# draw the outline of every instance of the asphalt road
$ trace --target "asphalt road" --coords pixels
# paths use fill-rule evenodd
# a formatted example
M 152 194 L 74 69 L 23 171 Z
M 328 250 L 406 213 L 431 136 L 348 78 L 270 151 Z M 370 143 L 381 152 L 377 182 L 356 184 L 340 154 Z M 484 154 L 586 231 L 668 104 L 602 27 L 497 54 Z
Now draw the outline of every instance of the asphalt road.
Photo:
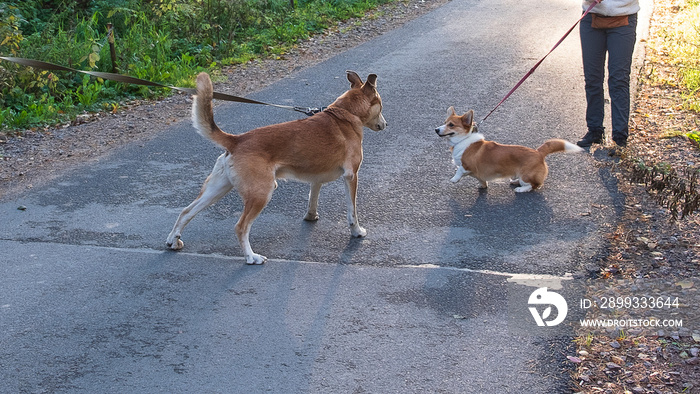
M 480 120 L 581 15 L 579 2 L 550 0 L 532 5 L 510 0 L 482 1 L 456 0 L 392 32 L 278 82 L 250 98 L 276 103 L 315 106 L 326 105 L 348 88 L 344 70 L 376 74 L 389 128 L 379 133 L 366 130 L 358 202 L 360 223 L 369 231 L 365 239 L 352 239 L 347 228 L 342 183 L 338 180 L 322 188 L 318 223 L 303 222 L 309 186 L 283 181 L 250 232 L 253 249 L 271 259 L 263 266 L 245 266 L 233 229 L 242 206 L 235 192 L 198 216 L 183 232 L 184 251 L 166 251 L 165 240 L 180 210 L 193 200 L 221 150 L 196 134 L 187 118 L 149 142 L 123 147 L 108 156 L 64 174 L 51 183 L 0 204 L 0 392 L 143 393 L 242 393 L 265 392 L 286 393 L 565 392 L 570 384 L 564 355 L 572 353 L 568 336 L 533 335 L 534 322 L 526 310 L 527 295 L 542 285 L 564 290 L 604 246 L 603 234 L 615 223 L 624 202 L 613 177 L 588 154 L 549 156 L 550 176 L 541 191 L 516 195 L 507 181 L 493 182 L 487 192 L 477 190 L 477 181 L 465 177 L 458 185 L 448 182 L 454 171 L 446 145 L 432 130 L 444 121 L 446 108 L 454 105 L 459 113 L 473 108 Z M 585 132 L 583 82 L 577 29 L 481 128 L 489 139 L 535 147 L 551 137 L 575 140 Z M 220 104 L 215 113 L 218 125 L 237 134 L 255 127 L 296 118 L 295 113 L 253 105 Z

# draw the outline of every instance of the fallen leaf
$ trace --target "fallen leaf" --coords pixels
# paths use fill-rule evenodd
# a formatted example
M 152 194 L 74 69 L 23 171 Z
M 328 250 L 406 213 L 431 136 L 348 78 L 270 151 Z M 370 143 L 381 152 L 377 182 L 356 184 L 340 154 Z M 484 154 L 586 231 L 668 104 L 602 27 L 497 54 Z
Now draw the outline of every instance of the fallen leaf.
M 681 286 L 682 289 L 686 289 L 691 288 L 695 285 L 694 284 L 692 281 L 688 280 L 684 280 L 676 283 L 676 285 Z

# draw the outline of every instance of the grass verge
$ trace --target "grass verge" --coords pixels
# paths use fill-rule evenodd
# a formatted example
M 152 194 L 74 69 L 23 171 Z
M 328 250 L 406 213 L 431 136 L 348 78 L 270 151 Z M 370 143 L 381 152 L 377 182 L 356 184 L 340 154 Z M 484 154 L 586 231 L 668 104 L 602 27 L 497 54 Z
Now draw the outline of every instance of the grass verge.
M 166 0 L 158 2 L 140 2 L 133 0 L 88 0 L 73 2 L 58 0 L 25 0 L 0 3 L 0 55 L 31 58 L 83 70 L 118 72 L 139 78 L 170 85 L 192 87 L 194 75 L 201 71 L 214 71 L 224 66 L 244 63 L 256 59 L 282 56 L 299 41 L 321 32 L 341 21 L 360 16 L 377 6 L 397 0 L 298 0 L 292 4 L 289 0 Z M 48 72 L 0 61 L 0 134 L 14 134 L 26 129 L 67 123 L 86 112 L 117 111 L 122 101 L 134 98 L 154 98 L 170 94 L 169 90 L 117 83 L 64 72 Z M 116 57 L 113 61 L 107 36 L 111 24 L 114 32 Z

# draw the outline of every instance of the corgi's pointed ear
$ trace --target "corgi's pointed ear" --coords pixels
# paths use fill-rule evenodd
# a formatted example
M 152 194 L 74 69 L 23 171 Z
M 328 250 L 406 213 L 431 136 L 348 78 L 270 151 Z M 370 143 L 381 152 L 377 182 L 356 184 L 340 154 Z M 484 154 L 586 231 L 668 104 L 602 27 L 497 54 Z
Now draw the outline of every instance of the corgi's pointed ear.
M 357 73 L 353 71 L 347 70 L 349 71 L 346 71 L 348 81 L 351 83 L 351 88 L 357 88 L 361 87 L 363 83 L 361 79 Z
M 456 114 L 455 110 L 453 106 L 450 106 L 447 110 L 447 117 L 448 117 L 452 116 Z
M 467 112 L 461 117 L 463 125 L 467 130 L 471 130 L 473 123 L 474 118 L 474 114 L 473 110 L 470 110 Z

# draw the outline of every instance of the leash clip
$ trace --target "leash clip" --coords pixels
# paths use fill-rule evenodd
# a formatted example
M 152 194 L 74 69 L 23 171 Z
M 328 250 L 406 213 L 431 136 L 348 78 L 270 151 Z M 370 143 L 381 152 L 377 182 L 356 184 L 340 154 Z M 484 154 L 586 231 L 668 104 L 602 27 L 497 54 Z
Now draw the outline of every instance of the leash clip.
M 301 112 L 307 115 L 307 116 L 311 116 L 317 113 L 324 111 L 327 107 L 324 106 L 319 108 L 315 107 L 295 107 L 294 109 L 299 112 Z

